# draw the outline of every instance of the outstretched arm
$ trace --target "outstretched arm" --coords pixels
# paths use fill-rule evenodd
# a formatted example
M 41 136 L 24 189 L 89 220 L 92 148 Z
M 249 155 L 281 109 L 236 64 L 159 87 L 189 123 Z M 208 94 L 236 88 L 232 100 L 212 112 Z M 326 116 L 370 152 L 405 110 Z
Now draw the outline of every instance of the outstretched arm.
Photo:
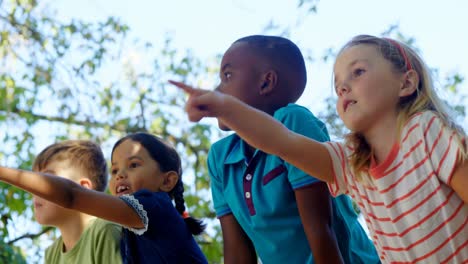
M 326 182 L 333 182 L 332 171 L 332 163 L 331 158 L 325 146 L 321 143 L 291 131 L 272 117 L 265 113 L 249 106 L 236 98 L 228 95 L 217 92 L 213 92 L 194 88 L 179 82 L 169 81 L 173 84 L 182 89 L 190 95 L 189 99 L 186 105 L 186 110 L 191 121 L 198 121 L 205 117 L 216 117 L 233 130 L 250 145 L 267 153 L 278 156 L 309 174 Z
M 76 210 L 129 227 L 140 228 L 144 227 L 142 221 L 134 210 L 119 198 L 100 192 L 85 188 L 74 182 L 68 179 L 53 175 L 14 169 L 4 167 L 0 167 L 0 180 L 15 186 L 65 208 Z

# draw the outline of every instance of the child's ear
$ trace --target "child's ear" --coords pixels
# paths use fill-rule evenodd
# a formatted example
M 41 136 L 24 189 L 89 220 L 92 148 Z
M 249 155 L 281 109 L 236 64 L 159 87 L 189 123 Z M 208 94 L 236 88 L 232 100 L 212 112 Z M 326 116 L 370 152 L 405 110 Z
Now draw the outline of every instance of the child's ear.
M 161 190 L 165 192 L 169 192 L 174 188 L 177 183 L 179 179 L 179 175 L 174 171 L 168 171 L 170 172 L 166 172 L 165 175 L 164 180 L 161 186 L 160 185 L 160 190 Z
M 272 70 L 270 70 L 263 74 L 262 78 L 262 82 L 260 86 L 259 94 L 261 95 L 265 95 L 271 93 L 276 86 L 277 84 L 277 75 L 276 71 Z
M 78 181 L 78 185 L 79 184 L 85 188 L 89 189 L 93 189 L 93 184 L 91 180 L 87 178 L 82 178 Z
M 418 73 L 414 70 L 413 69 L 408 71 L 403 75 L 402 84 L 400 90 L 399 96 L 401 97 L 405 97 L 411 95 L 418 89 L 419 83 L 419 77 Z

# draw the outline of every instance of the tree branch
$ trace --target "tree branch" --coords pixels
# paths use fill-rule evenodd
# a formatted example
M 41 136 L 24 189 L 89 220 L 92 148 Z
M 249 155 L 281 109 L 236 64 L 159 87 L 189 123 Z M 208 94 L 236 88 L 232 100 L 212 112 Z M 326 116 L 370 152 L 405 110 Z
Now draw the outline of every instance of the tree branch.
M 78 120 L 71 117 L 48 116 L 34 113 L 15 108 L 10 111 L 4 111 L 0 110 L 0 113 L 3 112 L 7 114 L 14 114 L 20 117 L 26 113 L 33 116 L 37 120 L 45 120 L 53 122 L 57 122 L 61 123 L 70 124 L 87 127 L 91 127 L 104 128 L 114 130 L 120 132 L 128 132 L 129 128 L 121 125 L 113 125 L 105 123 L 101 123 L 96 121 L 86 120 Z
M 46 120 L 52 122 L 56 122 L 81 126 L 86 127 L 102 128 L 124 133 L 130 133 L 135 132 L 146 131 L 148 130 L 144 127 L 131 127 L 122 125 L 118 125 L 105 123 L 89 120 L 78 120 L 72 117 L 48 116 L 34 113 L 30 111 L 26 111 L 16 108 L 7 111 L 0 109 L 0 114 L 5 113 L 4 115 L 10 114 L 14 114 L 21 118 L 25 113 L 33 116 L 37 120 Z M 201 146 L 195 146 L 186 139 L 182 137 L 176 137 L 168 132 L 166 129 L 162 131 L 158 131 L 159 134 L 165 138 L 174 142 L 182 143 L 185 147 L 191 149 L 193 153 L 197 153 L 206 149 Z M 154 131 L 148 131 L 149 132 L 156 132 Z
M 27 233 L 21 236 L 11 240 L 6 244 L 11 245 L 18 241 L 23 239 L 28 238 L 32 240 L 42 235 L 43 234 L 48 232 L 54 228 L 52 227 L 48 226 L 50 227 L 45 227 L 41 232 L 33 234 L 34 233 Z

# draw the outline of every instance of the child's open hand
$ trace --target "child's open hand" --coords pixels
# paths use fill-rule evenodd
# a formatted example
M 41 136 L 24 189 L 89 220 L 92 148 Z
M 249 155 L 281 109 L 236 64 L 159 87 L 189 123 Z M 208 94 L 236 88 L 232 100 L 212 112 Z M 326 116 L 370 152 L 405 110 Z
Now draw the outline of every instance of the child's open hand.
M 189 96 L 189 98 L 186 104 L 185 109 L 188 115 L 190 121 L 194 122 L 198 122 L 204 117 L 216 117 L 219 115 L 219 111 L 222 110 L 222 107 L 225 95 L 215 91 L 212 91 L 195 88 L 180 82 L 169 80 L 169 84 L 170 83 L 185 91 Z

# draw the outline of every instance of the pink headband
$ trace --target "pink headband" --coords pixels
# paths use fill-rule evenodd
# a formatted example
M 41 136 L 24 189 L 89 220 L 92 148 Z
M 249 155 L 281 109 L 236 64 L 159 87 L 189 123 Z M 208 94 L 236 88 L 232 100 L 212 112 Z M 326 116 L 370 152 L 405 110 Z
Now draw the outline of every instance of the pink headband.
M 400 44 L 396 41 L 392 39 L 388 38 L 383 38 L 388 41 L 393 45 L 397 47 L 404 59 L 405 63 L 407 66 L 407 70 L 411 70 L 412 69 L 412 65 L 410 64 L 409 60 L 405 51 Z

